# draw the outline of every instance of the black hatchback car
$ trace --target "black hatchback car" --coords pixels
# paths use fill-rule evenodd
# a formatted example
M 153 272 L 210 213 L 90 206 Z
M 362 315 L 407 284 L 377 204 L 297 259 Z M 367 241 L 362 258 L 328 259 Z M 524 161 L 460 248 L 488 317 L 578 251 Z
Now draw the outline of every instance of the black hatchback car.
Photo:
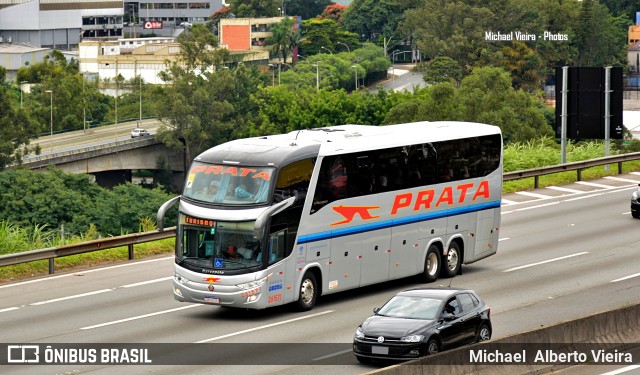
M 631 214 L 633 218 L 640 218 L 640 185 L 639 183 L 639 188 L 632 193 L 631 206 Z
M 490 309 L 473 290 L 450 288 L 420 288 L 407 290 L 397 294 L 381 307 L 373 309 L 374 315 L 368 318 L 357 328 L 353 344 L 354 354 L 360 362 L 367 363 L 373 360 L 408 360 L 435 353 L 451 348 L 476 342 L 490 340 L 492 331 L 490 316 Z

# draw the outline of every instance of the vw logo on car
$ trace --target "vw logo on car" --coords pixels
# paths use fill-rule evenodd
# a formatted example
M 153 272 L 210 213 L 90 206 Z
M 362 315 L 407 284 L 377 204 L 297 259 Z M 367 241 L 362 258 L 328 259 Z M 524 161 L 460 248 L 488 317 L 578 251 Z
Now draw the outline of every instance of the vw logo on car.
M 377 343 L 382 343 L 384 342 L 384 338 L 383 336 L 379 336 L 377 340 L 379 342 Z

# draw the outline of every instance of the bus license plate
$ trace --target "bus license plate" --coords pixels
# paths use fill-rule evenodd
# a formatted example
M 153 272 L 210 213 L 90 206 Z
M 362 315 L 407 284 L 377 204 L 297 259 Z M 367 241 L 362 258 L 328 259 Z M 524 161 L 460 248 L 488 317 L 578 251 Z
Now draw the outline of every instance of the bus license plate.
M 204 302 L 213 303 L 219 303 L 219 298 L 217 297 L 206 297 L 205 295 L 204 300 Z
M 372 354 L 388 355 L 389 351 L 389 348 L 387 347 L 376 346 L 372 346 Z

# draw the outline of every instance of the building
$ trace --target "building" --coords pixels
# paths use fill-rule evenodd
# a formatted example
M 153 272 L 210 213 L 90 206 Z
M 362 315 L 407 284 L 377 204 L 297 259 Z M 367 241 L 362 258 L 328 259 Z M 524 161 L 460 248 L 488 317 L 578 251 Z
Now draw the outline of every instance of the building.
M 43 61 L 45 56 L 51 52 L 51 49 L 47 48 L 30 47 L 25 45 L 4 43 L 0 43 L 0 59 L 1 65 L 7 70 L 6 81 L 15 81 L 17 76 L 18 69 L 24 66 Z
M 0 37 L 3 41 L 30 46 L 63 50 L 77 49 L 80 41 L 85 37 L 102 38 L 117 38 L 122 37 L 123 20 L 123 1 L 113 0 L 1 0 L 0 5 Z
M 120 39 L 116 41 L 95 40 L 81 42 L 79 46 L 79 70 L 82 75 L 97 75 L 100 82 L 113 81 L 119 75 L 127 81 L 141 76 L 145 83 L 158 84 L 165 84 L 160 78 L 159 73 L 166 69 L 165 61 L 176 59 L 180 52 L 180 45 L 176 43 L 174 38 L 166 37 L 158 37 L 154 38 L 142 38 Z M 250 64 L 266 65 L 268 61 L 268 51 L 240 51 L 231 53 L 235 56 L 234 61 Z
M 125 2 L 124 7 L 126 22 L 125 33 L 131 36 L 154 34 L 158 36 L 176 36 L 191 25 L 196 24 L 202 24 L 206 23 L 211 15 L 223 7 L 222 0 L 208 0 L 197 2 L 193 0 L 141 0 L 134 2 Z
M 271 51 L 271 46 L 266 45 L 266 40 L 272 35 L 271 26 L 280 22 L 285 17 L 270 17 L 266 18 L 233 18 L 221 19 L 219 29 L 219 43 L 231 51 Z M 300 20 L 294 24 L 295 30 L 299 28 Z M 294 58 L 297 54 L 297 49 L 292 52 Z

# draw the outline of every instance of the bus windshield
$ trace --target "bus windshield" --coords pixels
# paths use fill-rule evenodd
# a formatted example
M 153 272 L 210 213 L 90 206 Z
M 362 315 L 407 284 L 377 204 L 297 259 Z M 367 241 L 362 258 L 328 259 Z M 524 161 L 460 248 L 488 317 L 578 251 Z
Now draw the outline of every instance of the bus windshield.
M 200 202 L 227 205 L 246 205 L 263 204 L 268 202 L 274 168 L 268 167 L 247 167 L 210 164 L 195 161 L 191 166 L 184 189 L 183 196 Z
M 177 261 L 192 268 L 234 270 L 247 269 L 262 265 L 262 259 L 259 241 L 254 241 L 253 232 L 255 222 L 215 222 L 207 220 L 210 227 L 199 227 L 183 226 L 180 237 L 182 241 L 176 252 Z

